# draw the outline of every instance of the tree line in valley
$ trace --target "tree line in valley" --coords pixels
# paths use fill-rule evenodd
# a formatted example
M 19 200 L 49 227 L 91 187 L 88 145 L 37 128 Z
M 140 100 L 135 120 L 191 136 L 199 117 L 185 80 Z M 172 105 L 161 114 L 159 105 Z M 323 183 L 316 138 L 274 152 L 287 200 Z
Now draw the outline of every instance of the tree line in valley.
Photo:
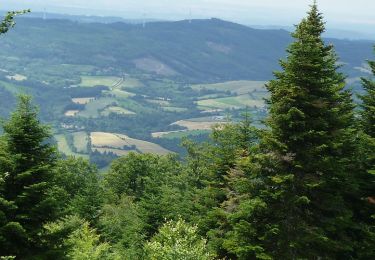
M 366 93 L 360 97 L 362 102 L 359 108 L 353 103 L 351 92 L 345 89 L 345 76 L 338 72 L 337 57 L 332 46 L 325 45 L 321 37 L 324 30 L 323 19 L 315 3 L 306 17 L 297 27 L 293 35 L 294 41 L 287 50 L 288 58 L 280 62 L 282 69 L 267 86 L 271 96 L 268 100 L 269 112 L 264 130 L 253 128 L 249 114 L 244 114 L 241 123 L 218 126 L 213 129 L 210 142 L 200 144 L 185 139 L 184 144 L 188 154 L 182 162 L 175 155 L 163 156 L 133 153 L 115 160 L 106 174 L 100 176 L 94 166 L 79 158 L 62 159 L 50 141 L 50 129 L 39 122 L 37 110 L 28 96 L 20 96 L 17 108 L 3 125 L 4 133 L 0 140 L 0 252 L 2 259 L 233 259 L 373 259 L 375 255 L 375 193 L 375 81 L 370 78 L 362 80 Z M 370 61 L 369 65 L 375 75 L 375 62 Z

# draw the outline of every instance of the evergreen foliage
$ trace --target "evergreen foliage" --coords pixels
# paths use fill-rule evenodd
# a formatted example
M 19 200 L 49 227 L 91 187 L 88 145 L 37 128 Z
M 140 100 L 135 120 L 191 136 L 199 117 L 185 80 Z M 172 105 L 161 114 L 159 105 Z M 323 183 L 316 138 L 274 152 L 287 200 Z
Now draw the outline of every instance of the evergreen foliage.
M 31 102 L 31 98 L 27 96 L 20 96 L 18 106 L 8 122 L 3 126 L 5 134 L 3 136 L 5 143 L 3 147 L 5 153 L 9 159 L 9 165 L 6 170 L 2 174 L 3 183 L 2 196 L 10 208 L 5 214 L 8 222 L 2 229 L 2 233 L 6 238 L 5 247 L 0 251 L 23 256 L 31 255 L 43 249 L 40 238 L 40 234 L 44 223 L 53 219 L 56 217 L 56 201 L 54 197 L 50 196 L 53 185 L 53 168 L 56 162 L 57 155 L 55 149 L 48 142 L 50 135 L 49 129 L 45 126 L 41 125 L 37 117 L 37 111 Z
M 297 27 L 292 35 L 295 40 L 289 47 L 287 60 L 280 62 L 283 71 L 274 73 L 276 78 L 266 86 L 272 95 L 268 101 L 270 114 L 266 123 L 270 130 L 263 133 L 257 153 L 251 155 L 246 164 L 239 168 L 240 173 L 232 172 L 238 179 L 235 184 L 242 184 L 235 190 L 240 194 L 237 208 L 230 213 L 228 218 L 232 228 L 225 243 L 227 249 L 241 259 L 257 258 L 264 259 L 286 259 L 322 257 L 327 258 L 349 258 L 355 254 L 354 249 L 355 241 L 349 230 L 357 225 L 352 218 L 353 214 L 346 202 L 346 191 L 357 188 L 353 175 L 349 170 L 349 164 L 353 149 L 352 137 L 354 132 L 353 125 L 353 106 L 350 93 L 344 89 L 345 77 L 337 71 L 337 58 L 331 45 L 325 45 L 321 36 L 324 31 L 323 19 L 315 3 L 306 17 Z M 248 188 L 247 192 L 242 189 L 243 184 Z M 243 176 L 247 177 L 250 181 L 243 181 Z
M 375 81 L 372 77 L 372 79 L 366 78 L 362 78 L 362 80 L 363 86 L 366 92 L 366 94 L 361 96 L 360 97 L 362 101 L 362 106 L 361 104 L 362 110 L 361 115 L 362 119 L 361 122 L 365 133 L 373 138 L 375 138 Z M 375 76 L 375 61 L 368 61 L 373 77 Z

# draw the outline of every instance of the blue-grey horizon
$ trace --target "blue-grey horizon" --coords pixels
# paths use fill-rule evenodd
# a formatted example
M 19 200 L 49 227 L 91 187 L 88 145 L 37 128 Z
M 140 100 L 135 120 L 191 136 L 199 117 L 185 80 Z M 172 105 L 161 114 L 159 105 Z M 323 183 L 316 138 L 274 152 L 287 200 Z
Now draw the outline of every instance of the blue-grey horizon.
M 285 0 L 281 1 L 269 0 L 183 0 L 176 1 L 164 0 L 47 0 L 31 0 L 27 1 L 21 0 L 2 0 L 0 7 L 3 10 L 15 8 L 30 8 L 36 11 L 44 11 L 70 14 L 89 15 L 112 16 L 118 16 L 130 19 L 135 19 L 144 17 L 157 19 L 172 20 L 195 18 L 207 18 L 214 17 L 245 24 L 271 25 L 290 26 L 297 23 L 305 15 L 314 0 Z M 319 9 L 323 13 L 328 26 L 348 30 L 353 29 L 374 31 L 375 25 L 375 16 L 373 12 L 375 9 L 375 1 L 371 0 L 318 0 Z

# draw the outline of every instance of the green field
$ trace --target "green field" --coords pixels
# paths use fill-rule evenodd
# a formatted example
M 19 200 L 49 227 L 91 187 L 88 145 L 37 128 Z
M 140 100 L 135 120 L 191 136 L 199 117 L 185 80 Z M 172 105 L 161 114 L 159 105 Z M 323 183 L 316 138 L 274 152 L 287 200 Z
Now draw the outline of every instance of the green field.
M 61 135 L 56 135 L 54 136 L 56 140 L 58 145 L 58 149 L 59 151 L 67 156 L 84 157 L 82 158 L 88 159 L 88 155 L 81 154 L 75 153 L 71 150 L 66 139 L 64 134 L 59 134 Z
M 234 94 L 241 95 L 253 92 L 254 91 L 263 91 L 265 90 L 264 86 L 266 82 L 264 81 L 231 81 L 229 82 L 220 83 L 212 84 L 205 84 L 193 85 L 192 88 L 196 90 L 200 90 L 204 89 L 218 91 L 224 92 L 228 91 Z
M 205 109 L 242 109 L 248 107 L 252 107 L 261 108 L 265 106 L 264 100 L 260 99 L 255 99 L 250 95 L 241 95 L 239 96 L 214 99 L 210 99 L 202 100 L 197 101 L 197 104 L 200 108 Z
M 74 146 L 77 150 L 78 153 L 88 153 L 88 145 L 89 137 L 87 133 L 85 132 L 74 132 L 76 133 L 72 133 Z

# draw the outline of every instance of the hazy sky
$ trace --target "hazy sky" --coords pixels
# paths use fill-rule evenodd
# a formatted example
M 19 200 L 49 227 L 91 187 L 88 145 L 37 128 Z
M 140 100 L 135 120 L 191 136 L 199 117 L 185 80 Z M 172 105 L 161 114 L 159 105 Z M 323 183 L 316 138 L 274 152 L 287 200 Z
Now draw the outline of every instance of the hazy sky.
M 45 9 L 50 12 L 61 12 L 75 14 L 107 15 L 120 16 L 131 18 L 139 18 L 145 16 L 149 18 L 176 19 L 184 19 L 189 18 L 190 14 L 194 18 L 199 18 L 216 17 L 248 24 L 263 24 L 291 25 L 298 22 L 305 14 L 313 0 L 0 0 L 0 9 L 6 9 L 16 7 L 30 7 L 37 11 Z M 375 26 L 375 0 L 318 0 L 319 9 L 323 12 L 328 25 L 341 27 L 343 29 L 348 29 L 347 26 L 359 27 L 359 25 Z

